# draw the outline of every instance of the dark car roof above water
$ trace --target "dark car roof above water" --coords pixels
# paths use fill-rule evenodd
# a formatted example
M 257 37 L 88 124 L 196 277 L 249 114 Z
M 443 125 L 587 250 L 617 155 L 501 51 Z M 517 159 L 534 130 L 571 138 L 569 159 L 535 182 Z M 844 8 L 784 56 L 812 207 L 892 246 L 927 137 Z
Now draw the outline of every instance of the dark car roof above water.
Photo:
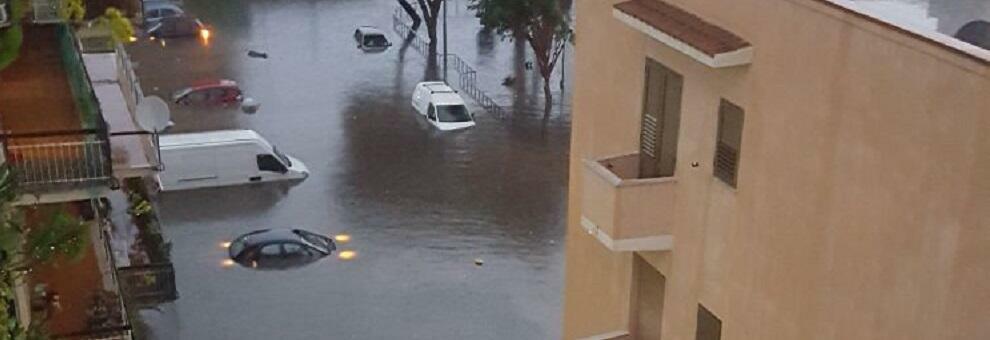
M 246 245 L 251 246 L 281 241 L 301 241 L 301 235 L 297 234 L 295 229 L 265 229 L 246 234 L 240 237 L 236 240 L 244 241 Z

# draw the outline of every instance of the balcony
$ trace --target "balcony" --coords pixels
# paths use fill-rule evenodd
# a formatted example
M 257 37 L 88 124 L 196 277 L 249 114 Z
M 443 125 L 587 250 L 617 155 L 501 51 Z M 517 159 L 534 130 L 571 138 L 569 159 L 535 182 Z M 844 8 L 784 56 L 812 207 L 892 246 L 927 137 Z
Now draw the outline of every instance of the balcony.
M 9 162 L 18 173 L 22 187 L 28 194 L 21 197 L 19 204 L 62 202 L 102 196 L 119 179 L 152 175 L 160 166 L 154 136 L 137 128 L 132 114 L 141 95 L 140 89 L 126 56 L 114 50 L 82 54 L 79 42 L 70 27 L 64 24 L 49 25 L 24 25 L 25 38 L 20 57 L 0 74 L 0 140 L 3 144 L 3 161 Z
M 639 157 L 637 153 L 594 160 L 584 160 L 583 179 L 583 189 L 581 207 L 581 225 L 587 231 L 598 238 L 601 243 L 613 251 L 656 251 L 671 250 L 673 246 L 672 228 L 676 206 L 676 177 L 639 178 Z
M 40 322 L 53 339 L 128 340 L 132 338 L 128 312 L 121 297 L 121 290 L 114 271 L 114 261 L 109 250 L 109 240 L 101 230 L 106 228 L 96 217 L 89 202 L 79 201 L 63 205 L 38 205 L 36 209 L 29 210 L 25 217 L 26 224 L 33 227 L 49 227 L 46 222 L 59 210 L 87 223 L 90 240 L 76 259 L 59 258 L 50 263 L 35 265 L 24 280 L 29 289 L 30 320 Z
M 6 134 L 2 135 L 3 159 L 12 169 L 16 177 L 16 182 L 23 195 L 18 203 L 45 203 L 70 201 L 101 196 L 113 185 L 109 140 L 105 130 L 93 129 L 91 130 L 59 131 L 38 133 Z

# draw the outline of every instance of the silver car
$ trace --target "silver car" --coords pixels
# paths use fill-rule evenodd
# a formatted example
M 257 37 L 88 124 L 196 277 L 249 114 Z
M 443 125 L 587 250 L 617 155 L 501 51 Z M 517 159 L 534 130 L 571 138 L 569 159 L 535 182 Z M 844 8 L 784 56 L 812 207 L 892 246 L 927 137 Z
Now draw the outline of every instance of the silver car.
M 163 1 L 144 2 L 144 22 L 145 26 L 150 27 L 160 22 L 164 18 L 184 16 L 185 14 L 184 10 L 175 3 Z
M 357 48 L 365 52 L 382 52 L 392 45 L 387 39 L 384 31 L 372 26 L 359 26 L 354 33 L 354 37 L 357 43 Z

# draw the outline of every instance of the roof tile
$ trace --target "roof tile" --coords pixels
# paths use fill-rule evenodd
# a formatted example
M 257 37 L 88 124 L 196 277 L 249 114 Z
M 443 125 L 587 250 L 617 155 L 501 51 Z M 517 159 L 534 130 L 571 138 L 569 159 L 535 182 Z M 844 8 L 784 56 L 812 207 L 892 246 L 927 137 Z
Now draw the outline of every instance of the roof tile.
M 710 56 L 735 51 L 750 46 L 749 43 L 731 32 L 713 24 L 709 23 L 690 13 L 665 2 L 657 0 L 631 0 L 614 5 L 616 9 L 641 21 L 681 41 Z

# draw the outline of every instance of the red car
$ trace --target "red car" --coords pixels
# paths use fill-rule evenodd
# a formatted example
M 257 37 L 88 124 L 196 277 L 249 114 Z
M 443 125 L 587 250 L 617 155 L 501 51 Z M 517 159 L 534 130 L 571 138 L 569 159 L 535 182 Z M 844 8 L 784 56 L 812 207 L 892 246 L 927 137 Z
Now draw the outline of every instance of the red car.
M 173 95 L 173 101 L 178 104 L 183 105 L 197 104 L 206 105 L 228 105 L 238 103 L 243 100 L 243 94 L 237 83 L 233 80 L 221 79 L 223 80 L 210 81 L 199 84 L 177 91 Z

